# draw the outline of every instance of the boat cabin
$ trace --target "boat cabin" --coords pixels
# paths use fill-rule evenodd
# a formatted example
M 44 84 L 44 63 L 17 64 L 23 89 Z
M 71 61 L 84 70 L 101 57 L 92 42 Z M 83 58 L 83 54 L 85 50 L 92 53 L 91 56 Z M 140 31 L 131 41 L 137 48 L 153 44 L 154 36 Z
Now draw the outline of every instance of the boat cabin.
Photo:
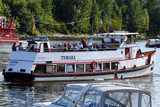
M 4 16 L 0 16 L 0 38 L 16 38 L 19 36 L 16 34 L 14 34 L 14 30 L 16 29 L 17 25 L 14 24 L 14 18 L 12 18 L 11 23 L 7 23 L 6 21 L 6 17 Z M 18 42 L 19 40 L 7 40 L 9 41 L 11 41 Z M 6 40 L 5 39 L 4 41 L 8 41 Z M 4 40 L 2 40 L 0 40 L 2 41 Z
M 159 48 L 160 46 L 160 39 L 148 39 L 146 45 L 146 47 Z
M 94 48 L 93 46 L 97 43 L 93 43 L 93 41 L 102 41 L 97 45 L 101 48 L 113 49 L 117 49 L 120 45 L 121 48 L 123 45 L 131 44 L 135 44 L 136 40 L 136 35 L 139 33 L 104 33 L 100 34 L 96 34 L 90 38 L 88 42 L 87 41 L 87 45 L 91 48 L 90 49 Z
M 38 37 L 40 38 L 31 39 L 27 40 L 28 44 L 29 44 L 31 45 L 29 46 L 34 48 L 34 52 L 51 52 L 50 48 L 50 44 L 48 38 L 46 37 Z
M 53 46 L 53 48 L 50 47 L 49 41 L 47 37 L 41 37 L 33 39 L 27 40 L 28 44 L 31 44 L 29 45 L 34 46 L 34 52 L 70 52 L 77 51 L 75 52 L 88 51 L 103 51 L 116 50 L 120 47 L 124 47 L 126 44 L 126 51 L 130 52 L 134 49 L 129 47 L 133 46 L 128 44 L 135 44 L 135 40 L 136 36 L 138 33 L 103 33 L 101 34 L 96 34 L 94 35 L 88 40 L 87 45 L 89 47 L 85 48 L 81 47 L 83 48 L 78 47 L 78 44 L 73 44 L 74 45 L 70 48 L 68 45 L 71 45 L 71 43 L 67 43 L 69 44 L 66 46 L 65 46 L 66 44 L 58 44 L 58 46 Z M 131 58 L 135 56 L 130 56 Z M 67 49 L 66 48 L 67 46 Z
M 67 85 L 66 89 L 65 89 L 63 94 L 57 99 L 53 102 L 49 103 L 42 103 L 34 104 L 34 107 L 39 107 L 43 106 L 48 107 L 89 107 L 152 107 L 151 98 L 151 94 L 149 91 L 145 91 L 138 88 L 136 88 L 132 85 L 119 83 L 91 83 L 89 84 L 71 84 Z

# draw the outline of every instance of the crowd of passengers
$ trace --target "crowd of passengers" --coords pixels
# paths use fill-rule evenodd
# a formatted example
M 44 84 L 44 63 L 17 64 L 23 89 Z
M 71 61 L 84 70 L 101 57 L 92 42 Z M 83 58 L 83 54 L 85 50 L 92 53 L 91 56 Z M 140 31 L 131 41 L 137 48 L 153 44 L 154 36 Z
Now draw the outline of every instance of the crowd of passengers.
M 12 51 L 18 51 L 16 50 L 21 51 L 27 51 L 31 52 L 34 51 L 34 45 L 30 46 L 29 42 L 26 48 L 23 48 L 22 46 L 22 42 L 19 42 L 19 46 L 18 44 L 17 47 L 15 41 L 12 46 Z
M 108 47 L 104 45 L 103 41 L 102 44 L 103 45 L 100 45 L 96 43 L 92 46 L 91 47 L 87 45 L 86 41 L 85 41 L 83 37 L 81 41 L 79 44 L 74 43 L 76 44 L 67 43 L 69 44 L 64 43 L 63 45 L 59 44 L 58 45 L 57 47 L 53 47 L 53 51 L 58 50 L 56 51 L 60 51 L 75 50 L 95 50 L 104 49 L 108 49 Z M 22 42 L 19 42 L 19 46 L 18 44 L 17 47 L 15 41 L 12 46 L 12 51 L 18 51 L 16 50 L 21 51 L 26 51 L 33 52 L 34 50 L 34 45 L 30 46 L 30 44 L 29 42 L 26 48 L 23 48 L 22 46 Z
M 107 49 L 109 48 L 105 46 L 103 42 L 102 45 L 100 45 L 96 43 L 91 47 L 87 45 L 86 41 L 85 41 L 83 37 L 81 41 L 79 44 L 75 43 L 74 44 L 68 43 L 66 44 L 65 42 L 63 45 L 59 44 L 55 47 L 55 45 L 53 48 L 55 52 L 55 50 L 60 51 L 75 50 L 94 50 L 103 49 Z

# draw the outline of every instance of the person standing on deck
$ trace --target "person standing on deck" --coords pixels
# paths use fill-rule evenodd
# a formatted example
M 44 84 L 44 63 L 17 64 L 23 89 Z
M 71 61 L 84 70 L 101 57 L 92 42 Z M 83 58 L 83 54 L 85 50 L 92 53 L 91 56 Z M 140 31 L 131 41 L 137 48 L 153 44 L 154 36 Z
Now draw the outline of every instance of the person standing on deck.
M 24 51 L 23 47 L 22 46 L 22 42 L 20 42 L 18 46 L 18 51 Z
M 16 47 L 16 43 L 14 42 L 12 46 L 12 51 L 16 51 L 17 50 Z
M 87 44 L 85 40 L 84 39 L 83 37 L 81 41 L 81 42 L 83 46 L 83 48 L 87 48 Z

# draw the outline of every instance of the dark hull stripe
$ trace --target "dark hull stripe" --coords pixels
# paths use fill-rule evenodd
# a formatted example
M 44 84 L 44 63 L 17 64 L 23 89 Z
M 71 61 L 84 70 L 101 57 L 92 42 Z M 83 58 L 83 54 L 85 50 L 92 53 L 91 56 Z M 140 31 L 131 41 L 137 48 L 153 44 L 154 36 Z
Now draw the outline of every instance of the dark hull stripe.
M 10 73 L 3 73 L 5 81 L 8 82 L 28 82 L 26 83 L 31 82 L 34 80 L 34 76 L 30 74 L 22 73 L 12 73 L 8 72 Z
M 105 71 L 101 72 L 103 71 L 99 72 L 101 71 L 97 72 L 83 73 L 71 73 L 55 74 L 46 74 L 42 73 L 44 74 L 37 73 L 39 74 L 33 73 L 34 74 L 27 73 L 23 73 L 11 72 L 7 72 L 3 73 L 5 81 L 10 82 L 30 82 L 34 81 L 34 78 L 53 77 L 71 77 L 78 76 L 76 77 L 89 76 L 94 76 L 107 75 L 114 74 L 114 71 L 107 72 Z M 119 70 L 118 73 L 119 74 L 125 73 L 136 72 L 140 70 L 142 70 L 146 68 L 148 68 L 153 65 L 145 65 L 147 66 L 139 67 L 133 69 L 127 70 L 129 69 L 124 70 L 126 69 L 122 70 Z
M 104 75 L 109 74 L 107 75 L 112 74 L 114 74 L 114 71 L 104 72 L 106 71 L 102 72 L 104 71 L 101 71 L 97 72 L 93 72 L 87 73 L 89 72 L 85 73 L 84 72 L 80 73 L 71 73 L 57 74 L 49 74 L 39 75 L 35 73 L 33 74 L 35 78 L 36 77 L 63 77 L 78 76 L 93 76 Z M 150 64 L 149 66 L 147 66 L 139 68 L 135 68 L 131 70 L 124 70 L 126 69 L 122 70 L 120 70 L 119 69 L 118 74 L 124 73 L 135 72 L 141 70 L 142 70 L 151 66 Z

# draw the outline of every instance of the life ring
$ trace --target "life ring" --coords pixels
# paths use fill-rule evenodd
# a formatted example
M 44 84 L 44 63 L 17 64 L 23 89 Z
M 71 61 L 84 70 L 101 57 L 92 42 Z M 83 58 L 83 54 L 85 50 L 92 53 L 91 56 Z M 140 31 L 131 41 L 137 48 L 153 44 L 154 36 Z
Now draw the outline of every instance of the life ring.
M 95 69 L 96 69 L 98 65 L 97 61 L 94 60 L 92 63 L 92 68 Z

